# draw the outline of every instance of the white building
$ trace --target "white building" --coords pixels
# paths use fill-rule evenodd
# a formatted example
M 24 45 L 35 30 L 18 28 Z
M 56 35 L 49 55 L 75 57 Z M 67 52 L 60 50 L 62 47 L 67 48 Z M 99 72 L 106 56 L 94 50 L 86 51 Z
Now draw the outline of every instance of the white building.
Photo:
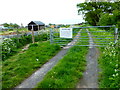
M 0 30 L 4 29 L 4 26 L 2 25 L 0 25 Z

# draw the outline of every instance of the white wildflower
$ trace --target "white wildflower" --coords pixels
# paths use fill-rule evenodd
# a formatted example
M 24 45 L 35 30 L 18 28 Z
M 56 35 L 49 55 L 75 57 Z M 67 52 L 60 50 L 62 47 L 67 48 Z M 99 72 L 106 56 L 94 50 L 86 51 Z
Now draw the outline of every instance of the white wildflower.
M 117 72 L 117 69 L 115 69 L 115 72 Z
M 118 64 L 116 64 L 116 67 L 118 67 Z
M 39 59 L 36 59 L 37 62 Z
M 116 73 L 116 76 L 118 76 L 118 73 Z
M 114 77 L 115 77 L 115 74 L 111 75 Z
M 111 52 L 109 55 L 112 56 Z
M 112 55 L 115 56 L 117 54 L 115 53 Z

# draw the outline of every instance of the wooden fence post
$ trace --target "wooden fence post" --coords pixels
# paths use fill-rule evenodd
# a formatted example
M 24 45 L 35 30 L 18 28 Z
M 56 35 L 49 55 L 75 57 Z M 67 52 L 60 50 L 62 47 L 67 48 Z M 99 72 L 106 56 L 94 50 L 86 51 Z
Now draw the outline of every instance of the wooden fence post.
M 50 32 L 50 43 L 53 44 L 53 29 L 51 27 Z
M 118 28 L 115 28 L 115 44 L 117 42 L 118 38 Z
M 32 42 L 35 43 L 34 36 L 33 24 L 32 26 Z
M 17 28 L 16 32 L 17 36 L 17 41 L 19 44 L 19 33 Z

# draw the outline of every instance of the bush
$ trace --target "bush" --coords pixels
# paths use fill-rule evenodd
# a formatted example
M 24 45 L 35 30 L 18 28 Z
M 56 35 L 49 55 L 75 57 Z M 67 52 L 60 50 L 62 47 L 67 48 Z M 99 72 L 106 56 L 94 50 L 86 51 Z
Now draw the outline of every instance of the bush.
M 32 44 L 31 43 L 29 47 L 37 47 L 39 45 L 36 43 Z
M 15 52 L 16 47 L 17 47 L 15 42 L 11 39 L 9 38 L 5 38 L 2 44 L 2 56 L 3 60 L 13 52 Z

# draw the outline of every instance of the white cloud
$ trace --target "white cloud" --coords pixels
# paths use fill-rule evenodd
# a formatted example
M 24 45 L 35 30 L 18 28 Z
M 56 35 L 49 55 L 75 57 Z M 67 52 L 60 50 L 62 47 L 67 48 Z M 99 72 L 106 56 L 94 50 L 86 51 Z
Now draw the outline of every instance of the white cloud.
M 12 22 L 13 23 L 19 23 L 17 24 L 24 23 L 22 24 L 27 25 L 27 23 L 28 23 L 32 20 L 39 20 L 47 24 L 50 23 L 62 23 L 66 22 L 66 23 L 70 21 L 74 20 L 73 22 L 74 24 L 76 19 L 77 22 L 82 19 L 82 17 L 77 15 L 77 9 L 76 4 L 79 3 L 84 2 L 84 0 L 1 0 L 0 11 L 1 12 L 0 15 L 0 23 L 8 22 L 8 23 Z

